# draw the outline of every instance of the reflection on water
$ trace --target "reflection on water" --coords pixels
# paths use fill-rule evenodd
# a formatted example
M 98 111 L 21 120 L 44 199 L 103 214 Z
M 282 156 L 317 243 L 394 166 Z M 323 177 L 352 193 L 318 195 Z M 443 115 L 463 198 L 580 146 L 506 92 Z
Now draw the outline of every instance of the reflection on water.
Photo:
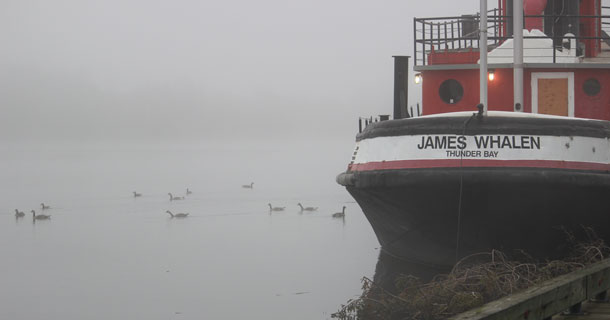
M 372 275 L 376 257 L 377 240 L 363 214 L 344 189 L 334 183 L 335 174 L 341 169 L 321 165 L 333 159 L 320 159 L 287 149 L 279 153 L 272 147 L 242 151 L 196 146 L 180 148 L 113 148 L 89 149 L 65 147 L 8 148 L 2 147 L 0 179 L 0 282 L 0 319 L 319 319 L 327 319 L 342 303 L 360 293 L 360 278 Z M 41 201 L 52 208 L 43 210 L 52 219 L 33 221 L 31 213 L 16 219 L 15 209 L 28 213 L 33 209 L 41 213 Z M 319 208 L 313 212 L 301 212 L 298 202 Z M 345 219 L 336 219 L 331 216 L 347 205 Z M 286 210 L 269 214 L 268 202 Z M 173 219 L 167 212 L 189 214 L 187 218 Z M 342 169 L 345 161 L 342 153 L 336 161 Z M 186 199 L 172 202 L 167 193 Z M 252 189 L 241 188 L 252 180 L 256 181 Z M 297 170 L 286 163 L 300 165 Z M 133 190 L 142 195 L 134 198 Z
M 375 270 L 373 281 L 389 292 L 396 293 L 395 282 L 396 277 L 400 275 L 412 275 L 426 282 L 430 281 L 434 276 L 451 271 L 446 269 L 440 269 L 410 262 L 391 255 L 380 249 L 380 251 Z

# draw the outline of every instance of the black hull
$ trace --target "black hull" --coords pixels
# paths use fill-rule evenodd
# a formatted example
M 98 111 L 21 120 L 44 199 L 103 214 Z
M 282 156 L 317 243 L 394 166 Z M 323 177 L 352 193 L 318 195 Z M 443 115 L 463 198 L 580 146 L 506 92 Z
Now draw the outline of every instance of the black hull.
M 413 169 L 347 172 L 338 176 L 338 182 L 344 185 L 359 204 L 371 224 L 384 251 L 396 257 L 420 264 L 442 268 L 453 265 L 458 259 L 471 254 L 497 249 L 509 253 L 514 250 L 523 250 L 535 258 L 548 259 L 562 257 L 569 251 L 568 232 L 573 234 L 580 240 L 586 240 L 585 228 L 592 228 L 600 238 L 610 241 L 610 174 L 606 173 L 534 168 L 437 168 L 433 169 Z

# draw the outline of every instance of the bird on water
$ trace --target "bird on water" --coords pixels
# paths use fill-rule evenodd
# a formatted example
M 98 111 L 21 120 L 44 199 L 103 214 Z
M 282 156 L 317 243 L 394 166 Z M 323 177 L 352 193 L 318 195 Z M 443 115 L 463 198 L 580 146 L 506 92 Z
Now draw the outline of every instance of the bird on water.
M 298 207 L 299 205 L 301 209 L 301 211 L 315 211 L 319 208 L 317 207 L 302 207 L 304 206 L 300 203 L 298 203 Z
M 47 220 L 51 218 L 51 216 L 49 215 L 42 215 L 44 214 L 36 215 L 36 214 L 35 210 L 31 210 L 31 212 L 33 215 L 33 220 Z
M 133 194 L 134 198 L 136 197 L 140 197 L 143 195 L 140 193 L 135 192 L 137 191 L 133 191 Z
M 188 187 L 186 190 L 186 195 L 189 195 L 193 193 L 189 190 L 189 189 Z
M 188 217 L 189 213 L 179 213 L 173 214 L 171 211 L 167 210 L 166 213 L 168 213 L 171 217 L 172 218 L 184 218 Z
M 254 182 L 250 182 L 252 183 L 248 185 L 242 185 L 242 188 L 251 189 L 253 189 Z
M 15 209 L 15 216 L 16 218 L 20 218 L 25 216 L 25 213 L 20 211 L 17 209 Z
M 333 218 L 341 218 L 345 216 L 345 212 L 346 206 L 343 206 L 342 212 L 337 212 L 332 215 Z
M 168 193 L 169 197 L 170 197 L 170 201 L 179 200 L 183 200 L 186 198 L 182 197 L 175 197 L 171 194 L 173 193 Z
M 41 203 L 42 210 L 50 209 L 51 207 L 46 205 L 43 203 Z
M 270 211 L 284 211 L 285 209 L 285 207 L 274 207 L 269 203 L 268 205 L 270 209 Z

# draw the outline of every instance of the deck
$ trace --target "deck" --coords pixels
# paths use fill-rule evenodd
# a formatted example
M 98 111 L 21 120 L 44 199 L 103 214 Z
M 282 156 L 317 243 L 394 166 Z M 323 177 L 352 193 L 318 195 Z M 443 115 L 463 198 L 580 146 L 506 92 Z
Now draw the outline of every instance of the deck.
M 607 299 L 607 293 L 610 288 L 610 258 L 584 269 L 564 275 L 527 289 L 523 292 L 511 295 L 489 303 L 479 308 L 463 313 L 451 318 L 455 320 L 472 320 L 513 319 L 542 320 L 559 319 L 572 320 L 579 319 L 586 320 L 610 319 L 610 304 Z

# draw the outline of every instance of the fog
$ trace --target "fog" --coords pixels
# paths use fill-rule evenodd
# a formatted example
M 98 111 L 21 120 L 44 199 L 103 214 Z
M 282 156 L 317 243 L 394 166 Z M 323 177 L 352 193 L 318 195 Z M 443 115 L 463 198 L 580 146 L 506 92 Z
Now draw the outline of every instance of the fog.
M 317 138 L 332 136 L 353 139 L 357 117 L 392 113 L 393 67 L 392 55 L 412 55 L 412 17 L 440 16 L 476 12 L 479 4 L 436 0 L 424 2 L 404 1 L 288 1 L 274 0 L 252 1 L 146 1 L 140 0 L 80 1 L 72 0 L 44 1 L 14 0 L 0 3 L 0 37 L 3 41 L 0 57 L 0 136 L 5 140 L 164 140 L 206 140 L 285 137 Z M 418 88 L 411 88 L 410 106 L 419 101 Z
M 3 262 L 0 266 L 0 319 L 244 319 L 325 319 L 360 291 L 362 276 L 372 277 L 380 245 L 362 211 L 344 189 L 333 180 L 345 169 L 353 151 L 358 117 L 392 113 L 393 107 L 393 55 L 412 55 L 412 18 L 477 12 L 478 4 L 453 1 L 313 1 L 75 0 L 6 0 L 0 2 L 0 182 L 0 242 L 6 244 L 0 252 Z M 43 211 L 53 219 L 36 221 L 29 210 L 42 211 L 41 201 L 52 207 Z M 420 102 L 418 88 L 412 83 L 409 105 Z M 165 211 L 189 213 L 188 219 L 172 219 Z M 298 203 L 320 208 L 312 213 L 298 211 Z M 332 215 L 346 206 L 345 218 L 335 219 Z M 179 202 L 168 199 L 168 192 L 187 198 Z M 287 208 L 281 212 L 269 212 L 269 204 Z M 15 209 L 26 212 L 25 217 L 15 217 Z M 253 190 L 240 187 L 255 182 Z M 194 192 L 185 196 L 186 187 Z

